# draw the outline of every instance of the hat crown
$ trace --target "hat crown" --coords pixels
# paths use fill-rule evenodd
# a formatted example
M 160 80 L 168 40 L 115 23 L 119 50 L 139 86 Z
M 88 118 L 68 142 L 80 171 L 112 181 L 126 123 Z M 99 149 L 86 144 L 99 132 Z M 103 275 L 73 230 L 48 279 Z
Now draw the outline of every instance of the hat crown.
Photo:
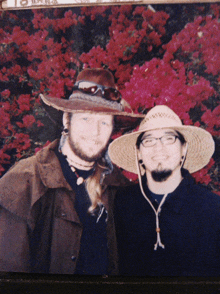
M 140 125 L 139 131 L 143 130 L 144 131 L 161 128 L 166 128 L 178 126 L 182 126 L 182 123 L 180 119 L 176 114 L 176 113 L 172 111 L 169 107 L 162 105 L 158 105 L 151 109 L 147 114 L 143 120 Z
M 115 83 L 113 74 L 108 70 L 99 68 L 101 69 L 86 69 L 81 71 L 78 75 L 76 81 L 80 81 L 82 80 L 91 82 L 107 87 L 115 88 Z

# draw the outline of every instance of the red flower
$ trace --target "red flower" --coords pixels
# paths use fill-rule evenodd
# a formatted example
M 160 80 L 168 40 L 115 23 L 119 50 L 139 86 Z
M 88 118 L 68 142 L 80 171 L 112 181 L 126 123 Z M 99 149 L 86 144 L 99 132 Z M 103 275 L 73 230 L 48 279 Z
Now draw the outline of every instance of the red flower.
M 28 128 L 32 127 L 32 126 L 36 121 L 33 115 L 25 115 L 22 120 L 23 122 L 24 127 Z
M 1 92 L 2 97 L 6 99 L 9 98 L 11 93 L 10 90 L 7 89 Z
M 31 96 L 28 94 L 24 95 L 20 95 L 18 99 L 17 98 L 17 102 L 21 111 L 23 112 L 24 111 L 29 111 L 30 109 L 30 104 Z

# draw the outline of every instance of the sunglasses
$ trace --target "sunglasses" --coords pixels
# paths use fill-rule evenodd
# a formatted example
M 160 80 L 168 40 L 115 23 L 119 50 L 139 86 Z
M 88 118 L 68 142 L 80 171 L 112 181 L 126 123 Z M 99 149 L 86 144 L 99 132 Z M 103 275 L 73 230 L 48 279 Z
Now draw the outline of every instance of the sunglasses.
M 113 101 L 120 102 L 121 98 L 121 94 L 117 89 L 110 87 L 106 87 L 92 82 L 86 81 L 81 80 L 81 81 L 76 82 L 73 88 L 73 90 L 78 90 L 86 94 L 92 95 L 96 95 L 98 91 L 102 90 L 101 91 L 103 99 L 104 98 L 107 100 Z

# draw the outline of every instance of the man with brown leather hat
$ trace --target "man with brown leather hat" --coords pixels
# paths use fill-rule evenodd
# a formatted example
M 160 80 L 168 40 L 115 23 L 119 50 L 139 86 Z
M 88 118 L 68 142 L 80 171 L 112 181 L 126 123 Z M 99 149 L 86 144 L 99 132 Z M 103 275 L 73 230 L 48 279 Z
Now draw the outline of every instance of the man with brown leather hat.
M 0 221 L 1 225 L 0 236 L 0 271 L 70 274 L 104 275 L 117 273 L 117 260 L 114 225 L 112 210 L 113 197 L 118 186 L 127 184 L 127 180 L 121 174 L 112 164 L 106 152 L 111 135 L 118 128 L 127 128 L 135 124 L 144 117 L 124 109 L 128 105 L 121 97 L 120 92 L 116 89 L 113 75 L 108 70 L 100 69 L 84 69 L 78 76 L 71 96 L 67 99 L 52 98 L 41 94 L 42 101 L 50 107 L 63 112 L 63 130 L 61 138 L 38 152 L 35 156 L 22 160 L 8 171 L 0 181 Z

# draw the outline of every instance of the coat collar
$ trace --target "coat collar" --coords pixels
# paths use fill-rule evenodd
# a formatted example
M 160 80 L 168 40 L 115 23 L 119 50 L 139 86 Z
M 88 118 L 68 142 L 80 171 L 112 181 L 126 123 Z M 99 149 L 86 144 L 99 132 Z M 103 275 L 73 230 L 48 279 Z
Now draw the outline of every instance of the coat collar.
M 61 167 L 58 159 L 54 151 L 56 147 L 57 148 L 59 141 L 58 139 L 54 141 L 51 144 L 44 148 L 36 154 L 37 163 L 40 176 L 41 179 L 44 185 L 49 188 L 59 188 L 64 187 L 68 189 L 68 190 L 72 190 L 72 189 L 65 179 L 63 175 Z

